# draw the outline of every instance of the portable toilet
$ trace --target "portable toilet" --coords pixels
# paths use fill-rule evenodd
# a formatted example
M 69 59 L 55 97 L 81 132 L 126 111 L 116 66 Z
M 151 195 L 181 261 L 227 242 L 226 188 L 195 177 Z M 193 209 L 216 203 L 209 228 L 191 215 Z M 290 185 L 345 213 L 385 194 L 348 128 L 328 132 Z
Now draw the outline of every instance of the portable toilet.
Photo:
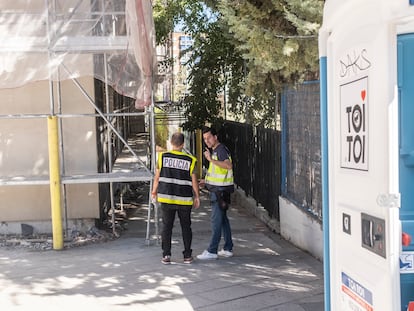
M 414 0 L 326 0 L 319 40 L 321 79 L 322 179 L 323 187 L 325 296 L 325 310 L 358 311 L 366 310 L 385 311 L 414 310 L 414 241 L 414 190 Z

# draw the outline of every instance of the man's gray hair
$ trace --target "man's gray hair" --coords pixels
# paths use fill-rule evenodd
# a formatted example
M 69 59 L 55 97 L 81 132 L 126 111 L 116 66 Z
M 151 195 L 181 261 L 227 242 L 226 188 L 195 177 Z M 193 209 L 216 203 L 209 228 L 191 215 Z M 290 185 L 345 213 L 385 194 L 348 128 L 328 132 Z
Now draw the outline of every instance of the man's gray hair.
M 184 144 L 184 135 L 182 133 L 178 132 L 177 132 L 173 134 L 171 138 L 171 144 L 178 147 L 178 146 L 182 146 L 180 145 Z

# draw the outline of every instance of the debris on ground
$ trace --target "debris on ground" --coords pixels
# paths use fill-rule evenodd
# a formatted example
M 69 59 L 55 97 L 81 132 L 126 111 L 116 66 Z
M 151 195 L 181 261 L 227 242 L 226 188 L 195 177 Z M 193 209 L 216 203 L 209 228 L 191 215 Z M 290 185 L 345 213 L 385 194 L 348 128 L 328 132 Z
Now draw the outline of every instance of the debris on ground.
M 20 248 L 43 251 L 49 250 L 53 250 L 53 237 L 45 235 L 38 235 L 34 234 L 30 236 L 17 236 L 19 235 L 11 236 L 10 235 L 6 236 L 0 237 L 0 247 L 9 248 L 14 248 L 12 249 Z M 64 239 L 64 249 L 72 248 L 89 244 L 106 242 L 118 238 L 112 233 L 107 232 L 104 230 L 100 230 L 95 227 L 91 227 L 88 231 L 83 233 L 77 232 L 72 232 L 70 238 Z
M 94 226 L 83 232 L 79 231 L 75 228 L 68 230 L 64 239 L 64 249 L 72 248 L 91 244 L 107 242 L 119 238 L 128 227 L 128 211 L 131 206 L 137 206 L 148 203 L 149 184 L 145 182 L 134 182 L 130 183 L 122 183 L 115 195 L 115 207 L 111 210 L 106 211 L 106 219 L 102 221 L 102 230 Z M 42 251 L 53 250 L 53 237 L 49 235 L 33 233 L 33 227 L 26 224 L 22 224 L 22 235 L 0 235 L 0 247 L 14 249 L 25 249 Z

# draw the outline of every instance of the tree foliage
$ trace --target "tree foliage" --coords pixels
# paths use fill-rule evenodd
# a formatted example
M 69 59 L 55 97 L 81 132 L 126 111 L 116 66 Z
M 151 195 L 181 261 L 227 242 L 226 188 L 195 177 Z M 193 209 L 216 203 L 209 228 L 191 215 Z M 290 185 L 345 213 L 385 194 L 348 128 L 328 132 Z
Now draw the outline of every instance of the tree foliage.
M 190 34 L 194 40 L 191 62 L 193 67 L 190 79 L 190 93 L 185 99 L 183 103 L 188 121 L 184 126 L 189 129 L 199 128 L 206 123 L 215 123 L 220 122 L 222 108 L 223 96 L 229 110 L 242 117 L 248 122 L 270 126 L 273 122 L 278 101 L 278 95 L 285 85 L 292 85 L 300 81 L 318 78 L 318 58 L 317 35 L 322 19 L 323 0 L 225 0 L 207 1 L 185 0 L 156 0 L 154 8 L 158 42 L 163 42 L 172 26 L 180 21 L 184 23 L 184 31 Z
M 185 128 L 192 129 L 200 128 L 206 123 L 216 124 L 221 118 L 223 107 L 223 102 L 237 103 L 241 98 L 239 82 L 241 77 L 239 73 L 242 69 L 244 63 L 241 55 L 237 53 L 231 39 L 227 38 L 228 32 L 222 30 L 226 27 L 217 22 L 209 25 L 208 31 L 208 35 L 195 38 L 191 59 L 189 61 L 192 65 L 190 77 L 191 82 L 189 95 L 183 101 L 187 121 L 184 125 Z M 230 90 L 229 95 L 223 100 L 226 90 Z
M 249 64 L 249 74 L 246 92 L 251 93 L 265 83 L 268 78 L 274 85 L 280 89 L 283 85 L 311 78 L 316 78 L 318 70 L 318 57 L 317 34 L 321 21 L 323 1 L 319 0 L 255 0 L 247 0 L 243 1 L 237 0 L 221 0 L 219 8 L 224 20 L 229 24 L 231 32 L 238 41 L 242 42 L 238 49 Z

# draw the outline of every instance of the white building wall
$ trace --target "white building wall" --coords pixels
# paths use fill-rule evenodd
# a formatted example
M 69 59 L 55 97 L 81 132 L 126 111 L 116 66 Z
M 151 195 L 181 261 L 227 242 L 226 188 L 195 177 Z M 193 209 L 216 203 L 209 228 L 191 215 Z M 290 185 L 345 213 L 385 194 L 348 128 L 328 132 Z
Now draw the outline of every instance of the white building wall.
M 281 236 L 299 248 L 308 252 L 318 259 L 323 260 L 323 239 L 322 224 L 314 219 L 302 209 L 298 207 L 285 198 L 279 197 L 280 227 L 280 232 Z
M 258 218 L 272 230 L 280 235 L 294 245 L 310 254 L 319 260 L 323 260 L 323 242 L 322 225 L 307 213 L 289 201 L 282 197 L 279 197 L 279 203 L 280 221 L 269 217 L 268 212 L 251 197 L 247 197 L 242 189 L 237 189 L 232 195 L 232 203 L 244 208 L 252 215 Z
M 30 177 L 47 177 L 49 173 L 48 139 L 47 118 L 14 118 L 2 119 L 0 123 L 0 176 L 6 177 L 19 176 L 23 179 Z M 35 232 L 47 231 L 51 220 L 50 194 L 49 185 L 21 185 L 17 186 L 0 186 L 0 233 L 20 233 L 20 223 L 36 223 Z M 97 171 L 96 128 L 94 117 L 62 118 L 62 143 L 64 150 L 62 157 L 64 170 L 62 174 L 68 175 L 93 173 Z M 20 88 L 0 90 L 0 115 L 23 114 L 21 115 L 50 114 L 49 81 L 42 81 L 29 84 Z M 99 218 L 99 196 L 97 184 L 66 185 L 66 200 L 67 212 L 62 211 L 62 215 L 66 214 L 69 219 L 90 219 Z M 62 113 L 94 113 L 94 109 L 73 83 L 69 81 L 61 82 Z M 94 95 L 94 84 L 92 78 L 83 78 L 79 80 L 89 95 Z

